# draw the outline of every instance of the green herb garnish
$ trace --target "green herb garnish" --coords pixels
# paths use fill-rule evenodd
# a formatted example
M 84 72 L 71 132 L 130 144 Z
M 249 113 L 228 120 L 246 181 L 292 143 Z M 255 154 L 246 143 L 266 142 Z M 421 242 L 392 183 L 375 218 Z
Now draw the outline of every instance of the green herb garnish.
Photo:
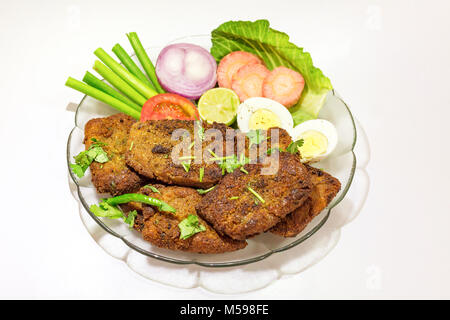
M 196 121 L 196 123 L 198 130 L 198 134 L 201 142 L 202 141 L 205 139 L 205 130 L 202 126 L 202 125 L 200 121 Z
M 134 221 L 137 214 L 137 210 L 130 211 L 127 217 L 117 206 L 108 204 L 106 201 L 102 201 L 99 205 L 90 205 L 90 211 L 96 216 L 100 217 L 104 217 L 112 219 L 116 219 L 123 218 L 124 222 L 129 225 L 131 229 L 134 225 Z
M 249 139 L 250 140 L 249 149 L 253 144 L 257 145 L 261 143 L 263 141 L 269 139 L 268 137 L 264 137 L 264 131 L 260 129 L 256 130 L 253 130 L 249 131 L 246 135 Z
M 206 227 L 200 224 L 199 221 L 198 216 L 190 214 L 187 218 L 181 221 L 178 225 L 178 226 L 180 230 L 180 239 L 184 240 L 189 238 L 197 233 L 201 232 L 206 231 Z
M 305 140 L 301 139 L 294 142 L 291 142 L 287 148 L 286 151 L 292 154 L 296 154 L 299 150 L 297 149 L 299 148 L 303 145 L 304 141 Z
M 219 160 L 218 166 L 222 169 L 222 175 L 224 175 L 226 170 L 227 173 L 231 173 L 236 169 L 242 167 L 250 162 L 249 158 L 247 157 L 243 154 L 242 153 L 239 159 L 236 155 L 220 158 L 216 160 Z
M 265 200 L 253 189 L 249 186 L 247 186 L 247 188 L 261 203 L 265 203 Z
M 183 167 L 186 172 L 189 172 L 191 164 L 190 162 L 183 162 L 181 163 Z
M 76 156 L 74 157 L 75 161 L 75 164 L 69 164 L 74 174 L 76 174 L 79 178 L 83 177 L 86 171 L 90 165 L 93 161 L 100 163 L 104 163 L 110 160 L 107 153 L 101 148 L 107 144 L 100 142 L 94 138 L 90 140 L 94 142 L 87 150 L 81 152 Z
M 207 193 L 214 189 L 216 186 L 214 186 L 210 188 L 205 190 L 206 189 L 197 189 L 197 192 L 202 195 Z
M 148 185 L 144 186 L 144 188 L 148 188 L 152 190 L 151 191 L 155 193 L 159 193 L 160 195 L 160 191 L 155 187 L 151 185 Z
M 135 210 L 128 212 L 126 219 L 124 216 L 124 222 L 129 225 L 130 229 L 131 228 L 134 226 L 134 222 L 137 215 L 137 211 Z
M 202 166 L 199 170 L 199 182 L 202 182 L 204 175 L 204 169 Z
M 240 198 L 237 196 L 232 196 L 234 197 L 230 197 L 229 200 L 236 200 Z

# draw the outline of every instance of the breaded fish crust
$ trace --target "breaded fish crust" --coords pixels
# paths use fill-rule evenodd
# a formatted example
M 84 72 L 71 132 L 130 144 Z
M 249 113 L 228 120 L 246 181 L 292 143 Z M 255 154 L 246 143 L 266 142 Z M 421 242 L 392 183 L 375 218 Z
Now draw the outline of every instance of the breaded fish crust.
M 91 119 L 85 126 L 85 134 L 84 143 L 87 150 L 94 142 L 90 139 L 94 138 L 107 145 L 101 147 L 107 153 L 110 160 L 105 163 L 92 162 L 90 168 L 92 175 L 92 181 L 94 185 L 99 193 L 109 193 L 115 196 L 137 190 L 145 183 L 145 179 L 141 177 L 127 166 L 124 157 L 127 146 L 127 142 L 129 131 L 135 121 L 131 116 L 120 113 L 108 117 Z
M 219 181 L 222 177 L 222 171 L 216 163 L 212 161 L 207 161 L 213 156 L 206 151 L 209 145 L 214 142 L 214 138 L 201 140 L 194 136 L 200 134 L 193 130 L 199 122 L 183 120 L 148 120 L 150 121 L 136 123 L 131 127 L 128 143 L 126 158 L 127 164 L 141 174 L 147 177 L 160 180 L 164 183 L 202 188 L 206 188 L 210 187 Z M 200 155 L 195 159 L 188 159 L 180 160 L 178 164 L 172 161 L 172 151 L 177 146 L 182 151 L 181 145 L 192 156 L 198 155 L 196 150 L 200 150 Z M 215 123 L 212 125 L 203 125 L 203 130 L 213 129 L 223 137 L 226 137 L 226 130 L 230 128 L 222 124 Z M 186 134 L 190 137 L 190 143 L 184 142 L 182 137 L 178 140 L 173 140 L 172 135 L 177 130 L 186 130 Z M 222 147 L 226 155 L 226 138 L 224 138 Z M 195 146 L 189 146 L 193 141 L 198 141 Z M 188 168 L 183 166 L 181 162 L 189 164 Z M 233 148 L 234 137 L 230 144 Z M 198 158 L 200 163 L 195 163 Z
M 312 220 L 316 216 L 329 204 L 339 191 L 341 187 L 340 181 L 327 173 L 313 167 L 307 166 L 308 171 L 310 175 L 312 186 L 310 197 L 302 206 L 295 210 L 274 227 L 270 231 L 281 236 L 288 237 L 293 237 L 299 234 Z
M 178 224 L 189 215 L 197 215 L 195 207 L 201 201 L 201 197 L 196 190 L 188 187 L 166 186 L 155 184 L 154 186 L 159 192 L 154 192 L 148 187 L 141 188 L 139 192 L 146 195 L 163 200 L 176 209 L 175 213 L 160 212 L 150 206 L 140 203 L 130 202 L 124 209 L 125 211 L 134 210 L 138 210 L 138 215 L 134 227 L 141 232 L 144 239 L 159 247 L 174 250 L 179 250 L 200 253 L 221 253 L 233 251 L 244 248 L 247 244 L 245 241 L 237 241 L 225 236 L 220 235 L 210 226 L 203 219 L 199 217 L 199 223 L 206 227 L 206 231 L 197 233 L 189 238 L 184 240 L 180 239 L 180 232 Z
M 198 214 L 211 224 L 219 233 L 225 234 L 234 239 L 242 240 L 265 231 L 277 224 L 289 213 L 301 206 L 309 196 L 311 188 L 307 169 L 300 161 L 298 156 L 285 152 L 281 152 L 278 159 L 279 169 L 276 173 L 268 175 L 262 175 L 261 170 L 266 165 L 261 163 L 249 164 L 244 167 L 248 174 L 238 170 L 226 175 L 213 190 L 206 194 L 197 207 Z M 252 191 L 259 195 L 262 200 L 257 197 Z

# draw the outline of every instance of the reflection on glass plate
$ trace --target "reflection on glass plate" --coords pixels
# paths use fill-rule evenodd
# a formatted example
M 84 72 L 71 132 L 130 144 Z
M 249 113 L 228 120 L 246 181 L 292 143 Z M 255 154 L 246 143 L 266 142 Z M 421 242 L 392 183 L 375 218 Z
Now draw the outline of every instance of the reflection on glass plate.
M 293 238 L 283 238 L 269 233 L 263 234 L 248 240 L 249 245 L 245 249 L 234 252 L 217 255 L 211 255 L 179 252 L 158 248 L 143 240 L 138 232 L 131 230 L 120 221 L 100 218 L 93 215 L 89 210 L 90 205 L 98 202 L 104 195 L 98 194 L 91 182 L 89 170 L 83 179 L 77 179 L 69 170 L 71 190 L 80 204 L 80 214 L 84 224 L 97 243 L 109 254 L 124 261 L 136 272 L 146 277 L 163 283 L 186 288 L 200 286 L 215 292 L 233 293 L 258 289 L 267 285 L 284 274 L 297 273 L 316 262 L 328 253 L 338 241 L 341 227 L 357 215 L 363 204 L 368 191 L 368 177 L 364 170 L 369 158 L 368 144 L 362 129 L 356 125 L 349 108 L 335 92 L 331 91 L 318 117 L 333 122 L 338 132 L 339 140 L 337 147 L 327 159 L 315 164 L 339 179 L 342 185 L 342 189 L 326 209 L 314 219 L 302 233 Z M 84 125 L 92 118 L 106 116 L 116 113 L 114 109 L 90 97 L 84 97 L 75 113 L 75 126 L 69 136 L 67 148 L 67 163 L 71 162 L 74 156 L 83 150 Z M 209 47 L 209 36 L 196 36 L 173 41 L 194 43 Z M 358 147 L 359 166 L 357 170 L 355 151 L 357 131 L 360 136 Z M 149 55 L 154 59 L 160 48 L 150 48 Z M 349 191 L 351 183 L 358 185 Z M 203 267 L 223 267 L 213 269 Z

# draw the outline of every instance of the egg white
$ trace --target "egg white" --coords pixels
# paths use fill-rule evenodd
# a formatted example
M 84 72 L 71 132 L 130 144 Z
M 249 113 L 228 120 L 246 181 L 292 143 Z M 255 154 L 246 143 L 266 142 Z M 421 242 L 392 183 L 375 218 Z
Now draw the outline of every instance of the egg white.
M 328 142 L 327 148 L 326 152 L 308 160 L 308 162 L 316 162 L 321 160 L 325 158 L 333 152 L 336 147 L 338 140 L 338 134 L 336 129 L 334 125 L 330 122 L 326 120 L 322 119 L 312 119 L 304 122 L 298 125 L 291 130 L 290 134 L 293 141 L 299 140 L 300 136 L 305 132 L 313 130 L 318 132 L 322 134 L 327 138 Z
M 266 109 L 272 112 L 278 116 L 280 121 L 280 127 L 284 129 L 288 132 L 291 132 L 293 128 L 293 120 L 292 116 L 286 107 L 279 103 L 273 100 L 267 98 L 259 97 L 253 97 L 246 100 L 239 105 L 237 112 L 237 120 L 238 126 L 241 131 L 245 133 L 250 131 L 249 124 L 250 119 L 253 113 L 260 109 Z

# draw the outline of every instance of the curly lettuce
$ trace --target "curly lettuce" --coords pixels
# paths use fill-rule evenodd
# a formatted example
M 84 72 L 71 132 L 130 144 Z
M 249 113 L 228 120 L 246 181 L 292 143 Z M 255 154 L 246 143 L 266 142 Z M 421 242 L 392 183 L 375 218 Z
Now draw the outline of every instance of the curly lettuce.
M 216 29 L 212 31 L 212 44 L 211 53 L 218 62 L 227 54 L 234 51 L 243 51 L 250 52 L 260 57 L 265 63 L 267 67 L 271 70 L 279 66 L 285 66 L 301 73 L 305 81 L 305 87 L 298 103 L 289 109 L 292 114 L 295 125 L 304 121 L 316 118 L 325 101 L 327 93 L 332 89 L 331 81 L 323 74 L 321 70 L 313 66 L 313 62 L 309 53 L 303 51 L 303 48 L 298 47 L 289 41 L 289 36 L 282 32 L 270 28 L 268 20 L 258 20 L 254 22 L 246 21 L 230 21 L 222 24 Z

